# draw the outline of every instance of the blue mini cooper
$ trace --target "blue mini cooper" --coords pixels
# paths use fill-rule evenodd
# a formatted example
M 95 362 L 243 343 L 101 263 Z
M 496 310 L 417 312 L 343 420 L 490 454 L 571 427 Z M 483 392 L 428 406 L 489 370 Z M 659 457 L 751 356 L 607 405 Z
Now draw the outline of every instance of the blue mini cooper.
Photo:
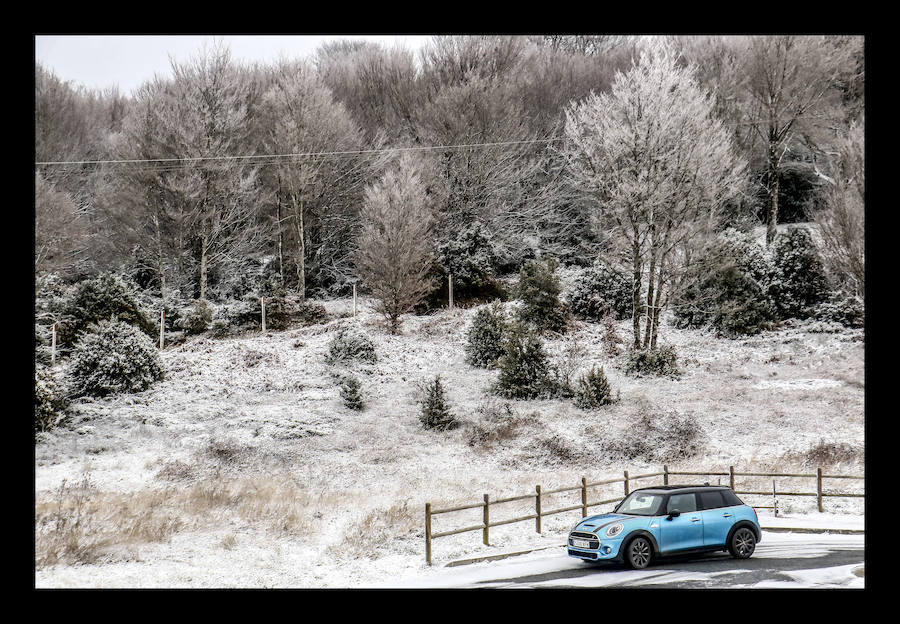
M 612 560 L 626 563 L 636 569 L 646 568 L 652 558 L 676 554 L 681 555 L 709 551 L 729 551 L 733 557 L 742 559 L 750 557 L 761 537 L 761 530 L 755 510 L 741 501 L 729 487 L 704 485 L 700 486 L 659 486 L 634 490 L 610 513 L 583 518 L 570 532 L 568 538 L 568 555 L 590 561 Z

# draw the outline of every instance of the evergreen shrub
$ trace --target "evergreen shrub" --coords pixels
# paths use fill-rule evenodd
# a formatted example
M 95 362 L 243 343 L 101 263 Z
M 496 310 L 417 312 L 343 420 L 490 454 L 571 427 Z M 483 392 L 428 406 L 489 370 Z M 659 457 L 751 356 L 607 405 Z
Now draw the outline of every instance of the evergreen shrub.
M 527 262 L 522 266 L 515 292 L 516 297 L 521 300 L 522 304 L 518 311 L 518 317 L 521 321 L 532 325 L 542 332 L 546 330 L 557 332 L 564 332 L 568 311 L 559 298 L 561 288 L 559 280 L 555 273 L 558 264 L 555 259 L 551 258 L 544 262 L 536 260 Z
M 155 381 L 163 378 L 163 366 L 155 343 L 139 330 L 123 321 L 102 321 L 98 324 L 90 326 L 73 350 L 71 357 L 72 366 L 70 372 L 76 391 L 80 394 L 103 396 L 111 394 L 144 391 Z
M 439 376 L 437 376 L 425 386 L 425 395 L 421 403 L 420 421 L 425 429 L 448 430 L 458 426 L 458 422 L 450 410 L 445 397 L 445 392 Z
M 496 368 L 499 358 L 504 354 L 504 335 L 507 321 L 499 302 L 495 302 L 493 305 L 481 307 L 475 314 L 470 328 L 467 335 L 467 341 L 465 346 L 466 360 L 471 365 L 482 368 Z
M 680 373 L 677 367 L 677 357 L 674 347 L 666 345 L 652 349 L 631 350 L 628 354 L 628 359 L 624 369 L 626 373 L 633 376 L 662 376 L 677 377 Z

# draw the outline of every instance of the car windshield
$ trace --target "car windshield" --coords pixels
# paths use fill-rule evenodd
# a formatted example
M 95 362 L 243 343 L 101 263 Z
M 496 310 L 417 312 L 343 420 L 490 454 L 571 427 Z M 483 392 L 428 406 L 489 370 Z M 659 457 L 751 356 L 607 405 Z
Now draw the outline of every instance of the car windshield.
M 627 497 L 622 502 L 616 510 L 617 513 L 645 516 L 659 515 L 664 498 L 663 494 L 657 494 L 642 492 L 634 492 Z

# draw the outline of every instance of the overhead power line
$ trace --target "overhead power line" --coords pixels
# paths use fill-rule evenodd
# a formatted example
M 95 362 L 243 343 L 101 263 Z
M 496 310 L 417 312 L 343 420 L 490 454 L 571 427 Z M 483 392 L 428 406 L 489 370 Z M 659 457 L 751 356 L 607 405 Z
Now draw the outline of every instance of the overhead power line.
M 307 157 L 319 157 L 357 155 L 406 151 L 418 151 L 484 147 L 494 147 L 557 142 L 565 140 L 564 138 L 550 138 L 544 139 L 462 144 L 431 146 L 398 147 L 374 149 L 273 154 L 241 155 L 233 156 L 192 157 L 145 159 L 98 160 L 64 161 L 47 161 L 35 162 L 36 166 L 92 165 L 113 164 L 156 164 L 163 165 L 181 163 L 219 161 L 234 161 L 238 160 L 249 161 L 255 164 L 270 164 L 279 160 L 272 160 L 267 163 L 266 159 L 285 159 Z M 258 163 L 253 160 L 263 161 Z

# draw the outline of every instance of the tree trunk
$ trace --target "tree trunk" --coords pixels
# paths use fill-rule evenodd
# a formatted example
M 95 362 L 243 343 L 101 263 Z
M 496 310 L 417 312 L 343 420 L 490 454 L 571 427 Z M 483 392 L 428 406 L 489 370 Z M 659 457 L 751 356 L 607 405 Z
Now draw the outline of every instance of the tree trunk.
M 640 349 L 640 336 L 641 332 L 640 315 L 641 301 L 640 297 L 641 285 L 641 267 L 639 245 L 637 238 L 634 239 L 633 246 L 633 319 L 634 349 Z
M 296 260 L 297 273 L 299 282 L 298 289 L 301 301 L 305 301 L 305 243 L 303 213 L 303 200 L 298 201 L 295 193 L 292 197 L 294 208 L 295 223 L 298 239 L 298 246 Z
M 648 270 L 648 291 L 646 300 L 647 310 L 647 321 L 645 329 L 645 334 L 643 348 L 646 349 L 650 347 L 651 338 L 651 334 L 653 327 L 654 311 L 654 299 L 656 274 L 656 250 L 651 247 L 651 255 Z M 651 238 L 651 245 L 654 243 Z
M 206 299 L 207 273 L 207 238 L 205 232 L 201 239 L 200 273 L 199 282 L 199 299 Z
M 778 163 L 775 156 L 770 156 L 769 167 L 768 194 L 769 205 L 768 207 L 767 222 L 766 243 L 767 247 L 772 243 L 777 233 L 778 201 L 779 184 L 778 175 Z
M 279 270 L 279 276 L 283 285 L 284 282 L 283 257 L 283 242 L 284 234 L 282 226 L 282 214 L 280 177 L 278 189 L 276 192 L 276 212 L 278 232 L 278 248 Z

